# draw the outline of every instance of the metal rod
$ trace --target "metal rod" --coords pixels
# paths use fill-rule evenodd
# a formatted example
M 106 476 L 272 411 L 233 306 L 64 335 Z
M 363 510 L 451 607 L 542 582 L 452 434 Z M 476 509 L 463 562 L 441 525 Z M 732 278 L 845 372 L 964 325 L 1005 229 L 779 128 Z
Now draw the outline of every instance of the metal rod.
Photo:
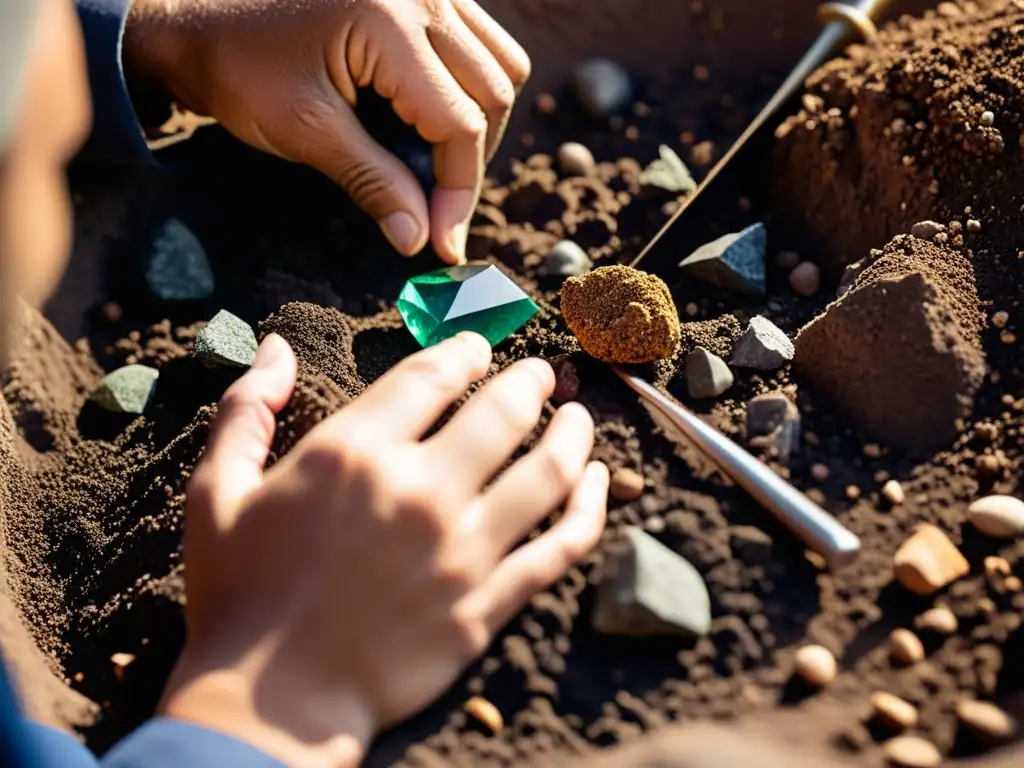
M 826 61 L 843 38 L 857 25 L 849 18 L 832 13 L 823 17 L 835 19 L 827 24 L 815 42 L 801 59 L 769 101 L 722 157 L 711 169 L 692 194 L 685 198 L 672 216 L 629 264 L 635 268 L 698 197 L 715 179 L 746 143 L 790 98 L 802 88 L 806 79 Z M 880 12 L 890 0 L 862 0 L 850 6 L 860 18 L 869 20 Z
M 861 551 L 859 538 L 806 496 L 776 474 L 772 469 L 673 399 L 663 394 L 645 380 L 630 374 L 616 366 L 611 366 L 617 375 L 633 389 L 645 403 L 659 412 L 700 450 L 716 463 L 721 470 L 792 531 L 810 548 L 823 556 L 832 571 L 852 563 Z

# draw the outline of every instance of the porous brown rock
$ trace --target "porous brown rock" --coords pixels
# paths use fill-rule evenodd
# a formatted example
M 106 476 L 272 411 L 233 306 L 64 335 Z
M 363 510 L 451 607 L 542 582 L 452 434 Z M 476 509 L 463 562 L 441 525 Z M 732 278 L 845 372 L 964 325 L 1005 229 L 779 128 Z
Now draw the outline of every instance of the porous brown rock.
M 949 443 L 957 434 L 957 420 L 968 414 L 986 369 L 979 339 L 981 319 L 971 263 L 963 252 L 908 236 L 897 236 L 854 281 L 853 287 L 801 330 L 796 339 L 795 368 L 818 392 L 833 402 L 864 434 L 900 451 L 929 452 Z

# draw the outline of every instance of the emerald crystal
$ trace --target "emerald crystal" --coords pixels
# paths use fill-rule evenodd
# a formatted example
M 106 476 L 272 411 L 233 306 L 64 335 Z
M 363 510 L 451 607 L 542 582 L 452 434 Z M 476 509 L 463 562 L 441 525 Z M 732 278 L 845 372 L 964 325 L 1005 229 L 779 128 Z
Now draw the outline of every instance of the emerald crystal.
M 473 331 L 483 336 L 494 346 L 524 325 L 538 310 L 538 306 L 509 278 L 494 265 L 479 264 L 447 267 L 411 278 L 404 285 L 397 301 L 399 311 L 408 329 L 424 348 L 464 331 Z

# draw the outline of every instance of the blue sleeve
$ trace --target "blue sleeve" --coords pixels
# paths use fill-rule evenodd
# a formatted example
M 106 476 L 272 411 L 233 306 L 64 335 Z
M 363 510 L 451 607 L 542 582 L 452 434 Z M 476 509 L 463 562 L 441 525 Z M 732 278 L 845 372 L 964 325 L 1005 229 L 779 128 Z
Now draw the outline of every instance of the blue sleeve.
M 104 768 L 287 768 L 283 764 L 250 745 L 212 730 L 170 718 L 159 718 L 149 722 L 124 739 L 105 755 L 100 764 Z
M 144 132 L 130 97 L 121 61 L 122 40 L 126 19 L 133 0 L 75 0 L 84 35 L 90 85 L 93 103 L 93 131 L 84 151 L 87 155 L 108 161 L 117 161 L 138 164 L 155 164 L 155 160 L 146 144 Z

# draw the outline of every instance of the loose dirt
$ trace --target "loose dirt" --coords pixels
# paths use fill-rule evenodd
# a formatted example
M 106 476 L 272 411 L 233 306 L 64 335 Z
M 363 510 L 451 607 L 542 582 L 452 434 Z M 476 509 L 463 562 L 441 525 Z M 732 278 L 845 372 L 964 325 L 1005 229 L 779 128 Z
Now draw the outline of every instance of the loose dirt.
M 1010 320 L 980 333 L 988 371 L 970 410 L 940 451 L 915 460 L 862 437 L 859 425 L 795 373 L 738 374 L 735 386 L 717 402 L 690 405 L 740 441 L 746 401 L 778 389 L 796 398 L 803 421 L 803 448 L 779 471 L 863 538 L 864 555 L 854 567 L 831 576 L 782 528 L 689 448 L 658 433 L 643 408 L 604 366 L 583 355 L 559 313 L 559 287 L 536 274 L 547 250 L 562 237 L 577 240 L 599 267 L 630 258 L 673 210 L 675 197 L 639 186 L 639 174 L 663 143 L 720 151 L 739 131 L 773 78 L 718 82 L 714 71 L 648 72 L 627 112 L 601 124 L 587 122 L 559 92 L 555 112 L 543 115 L 528 101 L 506 144 L 518 159 L 494 169 L 473 222 L 470 254 L 510 270 L 541 307 L 535 321 L 496 349 L 497 369 L 529 354 L 558 359 L 563 393 L 588 406 L 599 426 L 594 458 L 642 473 L 647 489 L 637 501 L 610 505 L 608 529 L 596 551 L 512 622 L 478 663 L 428 712 L 379 739 L 367 765 L 508 765 L 524 759 L 561 766 L 570 755 L 629 742 L 663 724 L 697 719 L 749 723 L 801 703 L 800 735 L 856 765 L 875 765 L 885 732 L 863 718 L 870 694 L 883 689 L 919 707 L 918 733 L 953 755 L 978 750 L 958 729 L 955 706 L 962 697 L 992 698 L 1022 690 L 1023 607 L 1024 541 L 996 543 L 963 526 L 967 504 L 982 493 L 1020 494 L 1024 392 L 1018 343 L 1022 266 L 1020 127 L 1024 12 L 1013 0 L 992 0 L 954 16 L 907 19 L 814 77 L 812 96 L 778 143 L 781 190 L 766 207 L 756 187 L 774 175 L 751 175 L 750 189 L 722 188 L 707 237 L 767 219 L 771 238 L 767 298 L 756 301 L 666 276 L 683 322 L 679 352 L 645 371 L 661 386 L 689 403 L 681 361 L 697 345 L 724 356 L 751 316 L 761 313 L 792 336 L 829 304 L 841 265 L 860 259 L 921 219 L 964 222 L 962 248 L 977 277 L 978 306 L 946 302 L 960 331 L 976 312 L 1007 311 Z M 84 734 L 101 751 L 150 713 L 183 638 L 180 545 L 185 485 L 202 449 L 215 402 L 235 375 L 206 369 L 188 355 L 201 323 L 222 308 L 292 341 L 301 360 L 299 392 L 281 419 L 275 457 L 417 346 L 393 306 L 405 278 L 437 266 L 431 255 L 403 260 L 327 180 L 251 152 L 210 128 L 170 154 L 176 178 L 83 169 L 76 177 L 80 238 L 69 277 L 48 314 L 63 332 L 82 341 L 70 346 L 42 318 L 28 317 L 21 335 L 27 347 L 3 381 L 0 451 L 6 589 L 58 680 L 33 689 L 51 720 L 82 723 L 93 700 L 101 712 Z M 604 638 L 589 628 L 594 589 L 614 543 L 628 525 L 640 525 L 692 562 L 708 583 L 714 619 L 709 637 L 699 640 Z M 218 288 L 209 302 L 160 306 L 149 297 L 137 265 L 154 231 L 173 213 L 195 230 L 211 255 Z M 972 572 L 933 598 L 914 597 L 893 580 L 892 554 L 921 521 L 941 526 L 969 559 Z M 102 412 L 84 401 L 103 371 L 137 361 L 161 368 L 160 383 L 148 413 L 133 419 Z M 892 666 L 888 635 L 934 605 L 948 606 L 959 620 L 953 635 L 922 634 L 928 658 L 910 667 Z M 827 646 L 839 659 L 839 678 L 816 695 L 791 680 L 794 652 L 807 641 Z M 820 294 L 810 299 L 795 296 L 773 255 L 791 249 L 828 267 Z M 566 139 L 592 148 L 599 163 L 592 177 L 561 178 L 550 155 Z M 506 723 L 500 735 L 485 729 L 461 708 L 475 694 L 494 702 Z M 710 3 L 696 3 L 710 40 L 731 22 Z M 893 508 L 880 491 L 895 478 L 907 499 Z M 983 568 L 993 554 L 1005 558 L 1013 576 Z M 111 658 L 117 652 L 136 658 L 119 676 Z M 26 669 L 47 672 L 28 652 L 16 657 Z M 787 235 L 781 221 L 797 222 L 809 239 Z M 997 113 L 993 126 L 976 127 L 985 108 Z M 530 5 L 563 19 L 557 2 Z M 914 130 L 893 135 L 897 117 Z

